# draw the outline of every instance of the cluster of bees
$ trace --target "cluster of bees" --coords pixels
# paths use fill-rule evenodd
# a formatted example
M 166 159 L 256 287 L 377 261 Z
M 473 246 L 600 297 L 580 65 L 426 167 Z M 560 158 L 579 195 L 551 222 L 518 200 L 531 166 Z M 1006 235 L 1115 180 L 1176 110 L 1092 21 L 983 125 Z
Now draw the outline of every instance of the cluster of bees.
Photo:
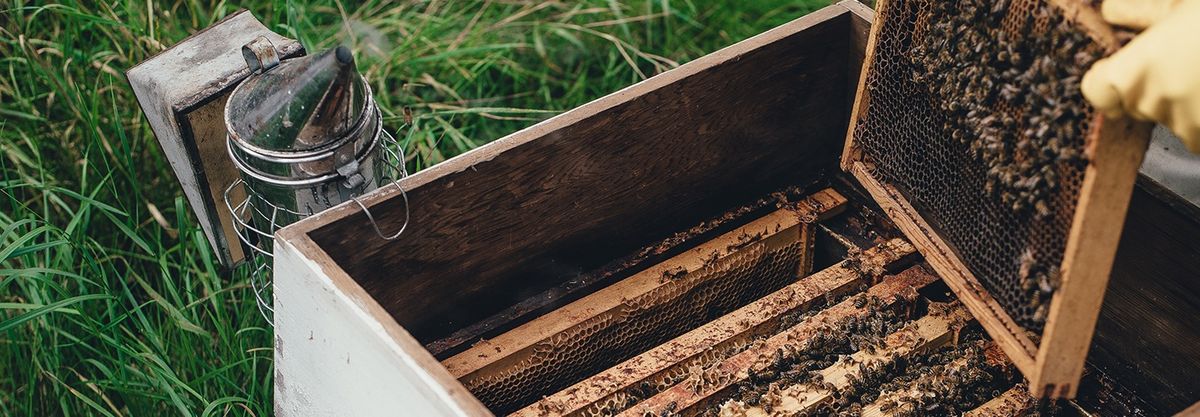
M 907 299 L 899 299 L 889 308 L 881 308 L 883 300 L 863 294 L 854 295 L 854 303 L 870 312 L 867 316 L 861 317 L 854 316 L 830 325 L 828 329 L 814 335 L 801 350 L 790 345 L 777 350 L 770 359 L 751 368 L 748 379 L 737 384 L 733 399 L 747 406 L 760 406 L 769 412 L 773 404 L 775 393 L 780 387 L 798 384 L 822 386 L 824 380 L 818 371 L 832 366 L 839 361 L 859 350 L 871 351 L 880 347 L 885 336 L 900 330 L 904 325 L 905 317 L 897 311 L 909 310 Z M 824 387 L 838 393 L 838 399 L 827 411 L 835 409 L 861 409 L 861 404 L 873 401 L 877 392 L 867 388 L 883 380 L 868 375 L 884 375 L 896 369 L 882 366 L 872 366 L 862 370 L 864 377 L 854 381 L 851 388 L 838 390 L 831 386 Z M 715 404 L 704 411 L 703 415 L 714 416 L 721 415 L 722 404 Z
M 662 392 L 666 389 L 697 377 L 696 383 L 707 383 L 712 381 L 706 380 L 702 369 L 693 368 L 687 372 L 664 375 L 662 379 L 656 381 L 644 380 L 638 384 L 627 389 L 623 394 L 604 404 L 592 412 L 583 415 L 606 416 L 614 416 Z M 751 343 L 730 345 L 716 351 L 718 357 L 730 357 L 750 347 Z M 666 417 L 679 416 L 675 403 L 670 403 L 667 408 L 657 415 L 647 414 L 648 417 Z
M 883 300 L 858 293 L 853 300 L 855 304 L 868 310 L 870 314 L 864 317 L 852 317 L 832 325 L 829 330 L 815 335 L 804 349 L 785 348 L 777 350 L 770 360 L 758 364 L 749 371 L 749 379 L 738 384 L 732 400 L 739 402 L 739 406 L 761 407 L 769 414 L 781 387 L 799 384 L 817 387 L 831 392 L 833 400 L 808 413 L 813 416 L 860 416 L 866 405 L 878 402 L 884 412 L 898 416 L 920 416 L 959 415 L 999 395 L 1003 389 L 1013 384 L 1014 374 L 988 362 L 983 352 L 983 333 L 976 327 L 965 328 L 955 343 L 947 344 L 938 350 L 909 358 L 897 357 L 884 363 L 860 364 L 856 377 L 851 378 L 848 385 L 839 389 L 825 381 L 819 371 L 846 359 L 853 353 L 860 350 L 870 352 L 881 347 L 885 337 L 903 328 L 907 317 L 904 311 L 913 309 L 915 303 L 899 297 L 890 308 L 881 308 Z M 725 403 L 707 408 L 701 415 L 719 416 Z M 959 359 L 966 360 L 967 364 L 952 372 L 946 366 Z M 899 392 L 908 392 L 903 396 L 894 394 Z
M 1085 143 L 1090 125 L 1090 109 L 1079 89 L 1082 74 L 1102 55 L 1102 51 L 1088 36 L 1065 19 L 1057 9 L 1042 2 L 1030 2 L 1035 10 L 1007 13 L 1014 0 L 966 0 L 954 2 L 929 1 L 928 25 L 922 36 L 915 36 L 911 50 L 911 81 L 927 87 L 936 106 L 945 116 L 944 135 L 965 146 L 986 168 L 985 192 L 1019 217 L 1032 218 L 1050 225 L 1069 221 L 1074 202 L 1071 193 L 1077 186 L 1087 162 Z M 1028 246 L 1020 258 L 1019 282 L 1023 303 L 1016 318 L 1032 332 L 1038 333 L 1046 318 L 1049 302 L 1058 286 L 1058 270 L 1047 257 Z
M 948 345 L 933 354 L 916 356 L 909 366 L 910 370 L 881 385 L 884 400 L 880 402 L 880 410 L 897 417 L 936 415 L 958 416 L 1001 394 L 1003 388 L 1011 383 L 1003 371 L 987 361 L 983 352 L 986 342 L 979 339 L 979 331 L 969 332 L 968 340 L 954 345 Z M 967 365 L 955 370 L 947 369 L 951 362 L 963 360 Z
M 929 25 L 925 35 L 912 41 L 912 80 L 928 87 L 946 118 L 944 128 L 947 135 L 968 147 L 987 167 L 986 191 L 1017 212 L 1043 219 L 1054 214 L 1053 198 L 1062 186 L 1070 170 L 1085 166 L 1084 141 L 1088 128 L 1089 108 L 1079 90 L 1081 76 L 1101 55 L 1100 49 L 1082 32 L 1064 20 L 1057 10 L 1040 2 L 1037 10 L 1017 16 L 1006 16 L 1011 0 L 965 0 L 956 2 L 930 1 Z M 1039 21 L 1046 21 L 1046 33 L 1032 36 Z
M 824 379 L 817 371 L 830 367 L 852 353 L 861 350 L 873 350 L 882 345 L 883 338 L 904 326 L 904 316 L 895 312 L 905 310 L 907 306 L 894 306 L 890 308 L 881 308 L 883 301 L 878 298 L 860 294 L 853 297 L 855 305 L 870 311 L 867 316 L 854 316 L 828 326 L 827 331 L 817 332 L 801 350 L 789 345 L 775 351 L 768 361 L 757 364 L 749 370 L 749 379 L 738 383 L 733 399 L 747 406 L 761 406 L 769 411 L 772 406 L 773 393 L 781 387 L 805 383 L 819 387 Z M 875 400 L 869 389 L 863 389 L 875 380 L 870 377 L 864 377 L 853 383 L 855 389 L 841 389 L 838 403 L 850 407 L 866 401 Z M 721 416 L 721 404 L 715 404 L 702 412 L 702 416 Z M 888 371 L 881 366 L 863 370 L 865 374 L 882 374 Z M 797 322 L 811 315 L 811 311 L 785 321 Z M 907 300 L 897 300 L 896 304 L 907 303 Z M 829 300 L 827 304 L 834 304 L 840 300 Z M 850 391 L 862 391 L 856 395 Z
M 1026 305 L 1023 309 L 1027 311 L 1021 316 L 1027 316 L 1034 325 L 1030 330 L 1041 330 L 1040 325 L 1046 321 L 1052 296 L 1059 286 L 1061 275 L 1056 265 L 1049 265 L 1036 259 L 1036 252 L 1027 248 L 1021 255 L 1018 273 L 1021 285 L 1021 289 L 1026 295 Z M 1034 331 L 1030 336 L 1036 339 L 1040 337 L 1040 332 Z
M 834 391 L 835 402 L 813 411 L 814 416 L 860 416 L 867 404 L 878 403 L 881 411 L 898 417 L 921 416 L 957 416 L 999 395 L 1001 387 L 1010 384 L 1009 377 L 1002 369 L 991 365 L 984 359 L 982 333 L 976 328 L 968 328 L 958 343 L 948 344 L 937 351 L 908 358 L 897 357 L 887 366 L 863 367 L 858 378 L 851 379 L 849 387 Z M 948 372 L 947 364 L 961 358 L 967 359 L 967 365 L 957 372 Z M 908 392 L 903 396 L 893 395 L 899 392 Z

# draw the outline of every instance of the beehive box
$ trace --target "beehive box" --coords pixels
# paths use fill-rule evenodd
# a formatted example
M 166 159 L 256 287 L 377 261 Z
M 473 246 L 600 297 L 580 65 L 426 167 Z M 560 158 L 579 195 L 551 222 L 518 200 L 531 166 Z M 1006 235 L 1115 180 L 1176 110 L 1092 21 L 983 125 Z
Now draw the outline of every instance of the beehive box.
M 275 266 L 275 413 L 282 416 L 491 415 L 492 411 L 455 376 L 469 374 L 471 363 L 460 355 L 494 345 L 498 355 L 515 358 L 511 331 L 528 331 L 531 338 L 553 333 L 550 326 L 504 328 L 503 322 L 534 324 L 547 317 L 565 318 L 563 304 L 588 302 L 610 284 L 605 274 L 614 264 L 632 272 L 688 260 L 688 244 L 672 239 L 680 230 L 699 230 L 687 242 L 717 242 L 732 231 L 713 222 L 791 186 L 812 197 L 828 187 L 863 212 L 881 211 L 838 167 L 872 19 L 871 11 L 857 2 L 841 2 L 418 173 L 400 182 L 411 203 L 411 222 L 401 240 L 377 240 L 365 215 L 354 205 L 344 205 L 288 227 L 277 235 Z M 1174 413 L 1200 397 L 1190 378 L 1200 369 L 1200 354 L 1183 342 L 1200 337 L 1196 322 L 1200 248 L 1187 239 L 1200 233 L 1200 218 L 1150 183 L 1136 190 L 1106 309 L 1102 313 L 1086 384 L 1080 387 L 1080 405 L 1116 415 Z M 818 238 L 812 252 L 793 261 L 797 266 L 816 258 L 840 258 L 845 252 L 822 253 L 839 244 L 869 248 L 899 235 L 889 224 L 855 221 L 843 226 L 878 239 L 832 244 Z M 363 199 L 386 231 L 398 227 L 405 205 L 395 188 L 387 187 Z M 764 240 L 803 243 L 807 232 L 782 217 Z M 676 270 L 664 269 L 650 285 L 671 285 Z M 723 247 L 736 254 L 747 245 L 736 234 Z M 1162 332 L 1141 332 L 1142 322 L 1154 323 Z M 832 261 L 818 259 L 815 267 L 828 267 Z

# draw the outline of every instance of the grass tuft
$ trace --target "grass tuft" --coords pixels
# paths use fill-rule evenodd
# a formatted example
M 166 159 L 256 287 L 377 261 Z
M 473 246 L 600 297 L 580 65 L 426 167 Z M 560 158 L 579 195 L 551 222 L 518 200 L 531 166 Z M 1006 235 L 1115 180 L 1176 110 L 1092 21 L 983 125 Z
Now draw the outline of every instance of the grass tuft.
M 221 273 L 123 76 L 125 70 L 237 9 L 223 0 L 173 0 L 157 2 L 71 0 L 35 6 L 18 0 L 0 4 L 0 416 L 271 415 L 272 331 L 259 314 L 245 275 Z M 514 131 L 814 10 L 829 0 L 762 0 L 392 1 L 372 0 L 353 3 L 245 2 L 271 29 L 302 41 L 311 52 L 343 43 L 352 46 L 391 127 L 400 125 L 410 108 L 413 128 L 399 136 L 409 155 L 408 169 L 419 170 Z

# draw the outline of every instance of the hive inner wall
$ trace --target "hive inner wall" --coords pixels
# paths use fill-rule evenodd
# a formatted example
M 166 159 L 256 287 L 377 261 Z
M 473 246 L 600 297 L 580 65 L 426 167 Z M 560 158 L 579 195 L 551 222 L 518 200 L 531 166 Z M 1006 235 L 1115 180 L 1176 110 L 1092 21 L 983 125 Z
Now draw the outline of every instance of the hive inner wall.
M 895 187 L 917 209 L 936 235 L 949 244 L 974 276 L 1015 322 L 1037 337 L 1041 333 L 1057 279 L 1087 162 L 1084 152 L 1085 138 L 1091 128 L 1092 110 L 1077 92 L 1078 75 L 1098 54 L 1098 47 L 1063 21 L 1057 8 L 1035 0 L 984 2 L 977 1 L 890 0 L 875 20 L 879 28 L 873 60 L 866 79 L 867 106 L 855 123 L 853 140 L 876 178 Z M 1085 40 L 1069 49 L 1058 37 L 1065 31 Z M 1050 177 L 1033 183 L 1020 182 L 1031 177 Z M 1004 54 L 1015 50 L 1022 58 L 1015 60 Z M 936 27 L 940 23 L 949 25 L 950 35 Z

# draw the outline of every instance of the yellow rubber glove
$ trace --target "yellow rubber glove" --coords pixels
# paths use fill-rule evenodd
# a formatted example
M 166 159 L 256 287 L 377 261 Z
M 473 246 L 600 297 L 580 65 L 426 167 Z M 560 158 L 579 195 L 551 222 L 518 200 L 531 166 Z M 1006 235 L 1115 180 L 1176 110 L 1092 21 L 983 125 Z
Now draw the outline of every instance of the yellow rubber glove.
M 1103 2 L 1101 10 L 1104 18 L 1111 24 L 1131 28 L 1137 30 L 1144 30 L 1168 15 L 1171 10 L 1183 0 L 1108 0 Z
M 1126 114 L 1136 118 L 1159 122 L 1171 129 L 1193 153 L 1200 153 L 1200 0 L 1106 0 L 1101 8 L 1105 19 L 1114 24 L 1136 28 L 1147 26 L 1146 30 L 1113 55 L 1096 63 L 1082 79 L 1082 92 L 1095 108 L 1110 117 L 1119 117 Z

